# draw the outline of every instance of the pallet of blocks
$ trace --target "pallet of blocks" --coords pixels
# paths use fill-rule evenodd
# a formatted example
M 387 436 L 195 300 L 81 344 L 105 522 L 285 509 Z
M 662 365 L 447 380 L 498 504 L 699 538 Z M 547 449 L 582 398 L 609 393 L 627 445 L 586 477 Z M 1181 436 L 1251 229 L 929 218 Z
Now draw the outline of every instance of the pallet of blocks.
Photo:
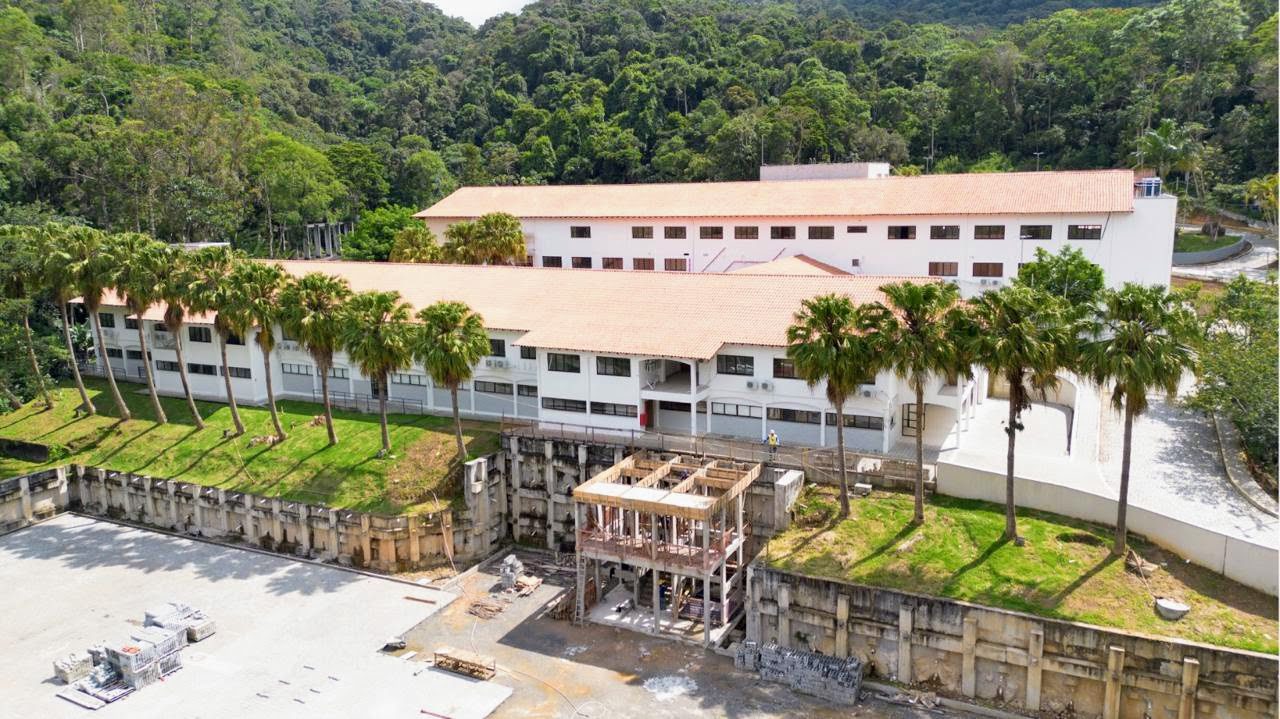
M 434 665 L 438 668 L 462 675 L 485 680 L 491 679 L 496 673 L 496 661 L 491 657 L 449 647 L 439 647 L 434 654 Z
M 199 642 L 216 632 L 216 624 L 201 611 L 181 602 L 173 601 L 147 610 L 144 615 L 144 626 L 171 629 L 181 628 L 185 633 L 184 647 L 187 642 Z
M 862 685 L 863 664 L 859 659 L 852 657 L 842 659 L 809 651 L 785 648 L 775 644 L 760 645 L 755 642 L 747 641 L 738 646 L 735 655 L 735 667 L 758 672 L 761 679 L 787 684 L 795 691 L 842 704 L 851 705 L 857 702 Z

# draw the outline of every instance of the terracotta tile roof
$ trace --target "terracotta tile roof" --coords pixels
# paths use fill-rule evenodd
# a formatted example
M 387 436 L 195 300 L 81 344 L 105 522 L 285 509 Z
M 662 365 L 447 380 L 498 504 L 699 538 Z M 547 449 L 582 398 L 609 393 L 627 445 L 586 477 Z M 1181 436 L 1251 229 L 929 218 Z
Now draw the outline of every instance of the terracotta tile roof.
M 157 303 L 149 308 L 144 314 L 144 319 L 148 321 L 163 322 L 167 305 L 163 303 Z M 102 307 L 124 307 L 125 303 L 121 296 L 111 289 L 106 289 L 103 296 Z M 214 314 L 200 314 L 186 313 L 185 324 L 213 324 Z M 136 331 L 117 327 L 118 331 L 127 332 L 133 335 Z M 79 303 L 83 300 L 77 297 L 70 301 L 74 303 Z
M 439 265 L 314 261 L 293 261 L 280 263 L 295 276 L 314 271 L 344 276 L 355 290 L 397 290 L 417 310 L 439 300 L 461 300 L 483 315 L 487 328 L 524 332 L 517 344 L 573 351 L 709 359 L 725 344 L 785 346 L 785 331 L 803 299 L 826 293 L 845 293 L 860 303 L 881 299 L 880 284 L 907 279 L 929 282 L 929 278 L 812 275 L 716 274 L 558 269 L 524 267 Z
M 731 266 L 728 271 L 739 274 L 811 275 L 832 275 L 836 276 L 852 274 L 839 268 L 804 255 L 800 254 L 769 261 L 756 263 L 746 263 L 736 266 Z
M 1133 211 L 1133 170 L 1116 170 L 932 175 L 859 179 L 613 185 L 462 187 L 415 217 L 448 219 L 469 218 L 498 210 L 523 218 L 599 218 L 843 216 L 1039 214 L 1124 212 Z

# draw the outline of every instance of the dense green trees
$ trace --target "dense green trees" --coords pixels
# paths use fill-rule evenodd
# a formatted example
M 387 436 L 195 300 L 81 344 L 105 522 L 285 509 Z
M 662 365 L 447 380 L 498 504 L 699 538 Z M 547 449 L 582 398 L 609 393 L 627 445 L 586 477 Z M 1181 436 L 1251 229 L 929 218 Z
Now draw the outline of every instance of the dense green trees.
M 891 9 L 916 22 L 992 22 L 990 29 L 886 21 L 891 5 L 879 0 L 797 2 L 544 0 L 473 30 L 416 0 L 219 2 L 79 3 L 21 0 L 0 12 L 0 222 L 35 222 L 70 215 L 106 231 L 143 231 L 164 241 L 226 239 L 256 255 L 291 255 L 308 222 L 378 220 L 370 211 L 386 206 L 422 208 L 461 184 L 739 179 L 755 177 L 759 163 L 889 159 L 905 172 L 1100 167 L 1150 162 L 1177 176 L 1176 189 L 1237 210 L 1261 203 L 1244 185 L 1276 172 L 1276 19 L 1272 8 L 1255 0 L 1172 0 L 1150 7 L 1044 13 L 1046 2 L 948 4 L 917 0 Z M 353 256 L 386 258 L 394 231 Z

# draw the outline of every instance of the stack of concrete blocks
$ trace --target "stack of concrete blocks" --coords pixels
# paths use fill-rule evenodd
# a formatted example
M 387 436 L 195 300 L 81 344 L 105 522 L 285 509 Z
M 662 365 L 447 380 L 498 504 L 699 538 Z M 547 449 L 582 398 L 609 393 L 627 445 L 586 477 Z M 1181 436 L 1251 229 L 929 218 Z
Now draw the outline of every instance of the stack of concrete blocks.
M 852 657 L 843 659 L 808 651 L 785 648 L 771 643 L 760 647 L 756 642 L 747 641 L 742 644 L 735 655 L 735 666 L 741 669 L 758 671 L 762 679 L 787 684 L 795 691 L 817 697 L 837 704 L 852 705 L 857 702 L 861 687 L 863 668 L 861 661 Z
M 180 630 L 183 634 L 183 647 L 188 642 L 199 642 L 216 632 L 216 623 L 200 611 L 180 602 L 171 602 L 148 610 L 144 613 L 144 627 L 157 627 L 169 630 Z
M 70 684 L 87 676 L 93 668 L 92 660 L 87 652 L 78 652 L 54 661 L 53 665 L 55 676 L 65 684 Z
M 500 578 L 503 589 L 513 589 L 524 570 L 522 562 L 513 553 L 504 558 L 500 567 Z

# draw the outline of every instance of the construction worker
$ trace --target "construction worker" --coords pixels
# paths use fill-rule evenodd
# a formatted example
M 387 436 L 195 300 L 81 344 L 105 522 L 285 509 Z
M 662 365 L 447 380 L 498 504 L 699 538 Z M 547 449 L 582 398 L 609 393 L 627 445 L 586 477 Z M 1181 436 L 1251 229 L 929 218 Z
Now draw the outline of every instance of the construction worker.
M 770 456 L 771 459 L 775 457 L 779 446 L 779 438 L 774 430 L 770 429 L 767 436 L 766 442 L 769 448 Z

